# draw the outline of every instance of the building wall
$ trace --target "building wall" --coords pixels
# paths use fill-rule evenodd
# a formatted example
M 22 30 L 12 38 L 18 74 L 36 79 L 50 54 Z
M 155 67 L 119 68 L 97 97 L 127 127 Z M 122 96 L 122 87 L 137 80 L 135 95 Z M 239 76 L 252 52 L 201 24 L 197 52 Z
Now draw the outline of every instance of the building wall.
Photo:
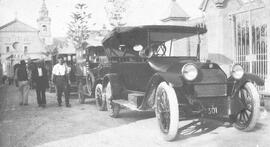
M 270 16 L 270 0 L 258 0 L 248 4 L 246 3 L 240 3 L 241 0 L 230 0 L 224 1 L 223 7 L 219 8 L 215 5 L 213 1 L 209 0 L 207 5 L 204 11 L 205 15 L 205 23 L 207 27 L 208 31 L 206 35 L 208 53 L 209 59 L 212 54 L 219 54 L 226 57 L 234 62 L 240 62 L 236 60 L 237 54 L 237 50 L 241 49 L 237 42 L 236 27 L 237 21 L 246 21 L 247 19 L 249 30 L 249 35 L 248 37 L 251 41 L 251 26 L 255 25 L 256 26 L 260 26 L 260 24 L 266 24 L 268 34 L 269 34 L 270 30 L 269 28 L 270 24 L 270 19 L 264 19 Z M 251 65 L 255 63 L 261 62 L 261 59 L 258 59 L 258 55 L 255 54 L 251 47 L 251 42 L 250 47 L 246 47 L 249 51 L 245 57 L 243 57 L 245 62 L 249 62 L 249 66 L 255 67 L 257 69 L 245 69 L 248 71 L 257 74 L 257 72 L 261 70 L 260 68 L 265 68 L 263 64 L 258 66 Z M 269 46 L 268 44 L 267 53 L 267 73 L 266 77 L 259 74 L 258 75 L 265 79 L 265 90 L 270 90 L 270 64 L 269 60 L 270 56 Z M 227 74 L 229 72 L 230 66 L 233 64 L 229 62 L 223 62 L 219 60 L 214 62 L 219 62 Z M 268 35 L 267 38 L 267 42 L 270 42 L 270 35 Z M 243 16 L 236 17 L 240 15 Z
M 230 18 L 229 14 L 234 11 L 235 11 L 240 8 L 240 4 L 239 4 L 238 0 L 227 0 L 224 5 L 225 8 L 217 8 L 214 3 L 211 0 L 207 3 L 209 3 L 206 8 L 205 15 L 205 22 L 208 30 L 206 35 L 207 41 L 207 46 L 209 54 L 214 53 L 221 54 L 233 59 L 233 26 L 230 20 Z
M 50 44 L 52 43 L 51 32 L 51 27 L 50 22 L 51 24 L 50 20 L 41 20 L 36 23 L 38 23 L 39 31 L 40 29 L 39 35 L 40 39 L 46 44 Z
M 10 51 L 14 51 L 23 52 L 24 50 L 24 46 L 27 46 L 28 50 L 28 53 L 32 53 L 43 52 L 44 50 L 44 46 L 40 39 L 39 40 L 38 32 L 0 32 L 0 52 L 1 54 L 5 54 L 6 52 L 6 47 L 8 46 L 10 47 Z M 16 51 L 12 46 L 12 45 L 14 42 L 18 42 L 19 44 L 18 48 Z
M 196 35 L 188 38 L 184 38 L 180 40 L 174 41 L 172 45 L 172 50 L 171 55 L 176 56 L 197 56 L 197 52 L 198 36 Z M 188 20 L 180 21 L 172 20 L 164 22 L 165 21 L 161 21 L 161 24 L 166 25 L 170 25 L 189 26 L 193 26 L 193 27 L 199 24 L 203 24 L 204 20 L 202 17 L 198 17 L 200 18 L 195 18 Z M 206 34 L 202 34 L 201 36 L 200 34 L 200 57 L 201 61 L 206 61 L 208 56 L 207 44 L 206 39 Z M 170 42 L 166 43 L 167 48 L 168 47 L 170 46 Z
M 266 13 L 265 11 L 265 16 L 266 14 L 269 18 L 270 14 L 270 2 L 269 0 L 265 0 L 264 2 L 266 6 L 265 9 Z M 268 76 L 265 82 L 266 91 L 270 91 L 270 76 Z M 270 29 L 270 19 L 267 19 L 267 26 L 268 24 L 267 31 L 269 35 Z M 268 56 L 268 61 L 270 61 L 270 48 L 268 44 L 268 54 L 267 52 Z M 268 70 L 268 73 L 270 73 L 270 62 L 268 62 L 268 68 L 267 66 Z M 270 37 L 268 34 L 267 42 L 270 43 Z
M 12 66 L 20 61 L 20 60 L 25 59 L 39 57 L 41 58 L 45 56 L 41 52 L 45 52 L 44 45 L 40 39 L 39 40 L 38 32 L 0 32 L 0 44 L 1 62 L 3 65 L 3 73 L 6 75 L 13 75 L 13 71 Z M 14 42 L 18 42 L 18 43 L 15 48 L 18 48 L 14 50 L 13 46 Z M 11 59 L 7 60 L 7 57 L 11 55 L 13 55 L 13 58 L 11 62 Z M 24 50 L 26 46 L 27 47 L 27 51 L 25 54 Z M 5 51 L 8 46 L 9 48 L 9 52 Z

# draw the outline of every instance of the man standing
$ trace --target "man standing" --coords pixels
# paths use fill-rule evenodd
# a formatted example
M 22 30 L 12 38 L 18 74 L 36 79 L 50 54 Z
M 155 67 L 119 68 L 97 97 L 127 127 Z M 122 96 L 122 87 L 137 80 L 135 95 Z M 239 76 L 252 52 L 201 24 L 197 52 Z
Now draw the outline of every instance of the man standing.
M 37 68 L 34 69 L 32 73 L 32 79 L 35 85 L 37 97 L 38 106 L 44 108 L 46 105 L 46 97 L 45 92 L 49 85 L 48 81 L 47 70 L 44 68 L 42 60 L 41 62 L 40 60 L 37 64 Z
M 28 95 L 30 87 L 29 84 L 28 77 L 28 73 L 26 67 L 26 63 L 23 59 L 20 63 L 20 64 L 16 70 L 16 73 L 15 78 L 18 82 L 18 84 L 20 96 L 21 102 L 20 100 L 20 105 L 28 105 Z
M 54 83 L 56 87 L 57 96 L 58 106 L 61 106 L 62 100 L 62 93 L 64 92 L 65 97 L 65 101 L 66 107 L 71 107 L 71 105 L 69 103 L 69 86 L 70 82 L 69 78 L 68 67 L 65 65 L 62 57 L 58 57 L 58 64 L 54 65 L 52 72 L 52 80 Z
M 15 77 L 16 77 L 16 69 L 21 65 L 18 63 L 16 64 L 15 64 L 13 68 L 14 70 L 14 79 L 16 87 L 18 87 L 18 82 Z

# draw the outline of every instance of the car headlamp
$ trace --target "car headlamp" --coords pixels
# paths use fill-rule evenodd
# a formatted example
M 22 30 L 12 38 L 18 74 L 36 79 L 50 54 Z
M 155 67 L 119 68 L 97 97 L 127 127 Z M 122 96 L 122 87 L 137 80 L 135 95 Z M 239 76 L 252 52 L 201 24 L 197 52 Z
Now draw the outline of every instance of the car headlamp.
M 196 78 L 198 75 L 198 70 L 194 64 L 188 63 L 184 65 L 182 69 L 182 74 L 186 80 L 191 81 L 195 79 L 196 79 Z
M 242 78 L 244 74 L 244 70 L 242 66 L 238 64 L 234 64 L 236 65 L 233 65 L 231 72 L 233 78 L 237 80 L 241 79 Z

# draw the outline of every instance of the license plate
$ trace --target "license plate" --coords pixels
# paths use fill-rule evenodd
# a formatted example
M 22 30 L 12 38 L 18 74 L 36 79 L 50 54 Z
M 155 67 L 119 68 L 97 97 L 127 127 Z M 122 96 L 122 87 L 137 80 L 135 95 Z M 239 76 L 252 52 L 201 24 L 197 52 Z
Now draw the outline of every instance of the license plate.
M 218 114 L 218 108 L 216 106 L 212 105 L 212 106 L 207 108 L 207 114 L 210 115 L 214 115 Z

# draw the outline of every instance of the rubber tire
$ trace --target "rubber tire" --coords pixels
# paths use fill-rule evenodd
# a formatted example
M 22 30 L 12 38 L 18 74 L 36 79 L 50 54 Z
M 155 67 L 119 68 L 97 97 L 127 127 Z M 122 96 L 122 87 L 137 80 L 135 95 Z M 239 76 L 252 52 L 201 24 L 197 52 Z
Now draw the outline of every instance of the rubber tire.
M 113 97 L 112 95 L 111 84 L 112 83 L 108 82 L 105 88 L 106 105 L 106 109 L 109 113 L 109 116 L 115 118 L 119 117 L 120 107 L 120 105 L 116 103 L 112 102 Z
M 244 85 L 245 87 L 249 92 L 252 96 L 253 109 L 253 113 L 251 117 L 251 120 L 248 125 L 244 127 L 240 126 L 235 123 L 233 125 L 236 129 L 246 132 L 253 130 L 253 129 L 255 126 L 260 116 L 260 101 L 259 94 L 256 88 L 251 82 L 248 82 Z
M 100 111 L 105 111 L 106 106 L 105 103 L 103 93 L 103 88 L 102 84 L 98 83 L 95 87 L 95 98 L 97 109 Z M 100 97 L 98 97 L 98 95 L 99 93 L 100 94 L 99 92 L 98 94 L 98 89 L 100 92 L 101 90 L 101 104 L 100 101 Z
M 87 75 L 86 79 L 85 79 L 87 91 L 90 96 L 92 93 L 92 87 L 93 87 L 92 83 L 92 79 L 91 75 Z M 91 80 L 88 80 L 89 79 Z
M 157 104 L 157 95 L 160 90 L 164 89 L 167 95 L 168 101 L 169 101 L 170 117 L 170 126 L 168 132 L 168 133 L 163 132 L 161 128 L 160 131 L 165 140 L 169 141 L 173 141 L 178 135 L 179 121 L 179 110 L 177 96 L 173 87 L 169 86 L 166 82 L 162 82 L 158 85 L 155 96 L 156 97 L 155 102 L 156 107 L 155 108 L 155 112 L 157 120 L 158 121 L 159 127 L 161 127 L 161 123 L 158 117 Z
M 83 93 L 82 94 L 83 88 L 83 86 L 81 82 L 80 81 L 78 88 L 78 93 L 77 91 L 78 95 L 79 103 L 82 104 L 86 103 L 85 102 L 85 97 Z

